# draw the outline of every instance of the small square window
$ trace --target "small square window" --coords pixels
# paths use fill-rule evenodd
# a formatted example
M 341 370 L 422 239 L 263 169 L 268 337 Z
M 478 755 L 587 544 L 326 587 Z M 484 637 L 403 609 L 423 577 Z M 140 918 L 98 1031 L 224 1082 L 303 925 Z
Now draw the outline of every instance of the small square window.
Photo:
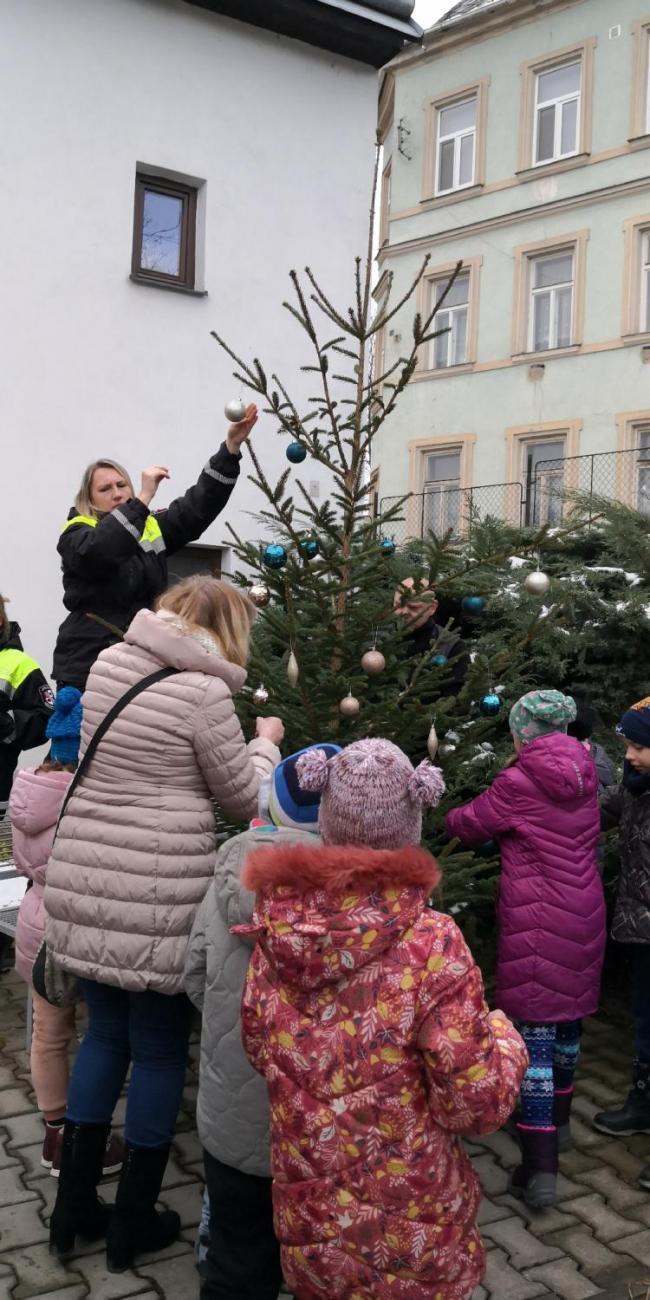
M 437 161 L 436 170 L 436 194 L 442 194 L 473 185 L 475 181 L 476 128 L 477 120 L 477 98 L 476 94 L 464 101 L 441 106 L 438 113 Z
M 195 289 L 195 259 L 197 191 L 194 186 L 137 172 L 135 193 L 132 274 L 138 279 Z

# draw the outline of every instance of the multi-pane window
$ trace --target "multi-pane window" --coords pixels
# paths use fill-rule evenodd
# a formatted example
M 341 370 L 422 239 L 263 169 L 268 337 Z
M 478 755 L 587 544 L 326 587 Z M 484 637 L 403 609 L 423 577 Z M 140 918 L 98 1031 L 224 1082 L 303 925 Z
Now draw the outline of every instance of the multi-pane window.
M 464 273 L 457 276 L 440 309 L 434 317 L 432 328 L 438 331 L 445 331 L 432 340 L 430 366 L 435 369 L 464 364 L 467 360 L 469 295 L 470 285 L 470 273 Z M 431 285 L 436 304 L 445 292 L 447 280 L 437 280 Z
M 637 473 L 636 508 L 645 515 L 650 514 L 650 426 L 642 426 L 637 431 Z
M 138 172 L 136 180 L 132 266 L 132 274 L 139 279 L 148 279 L 158 282 L 194 288 L 195 272 L 196 207 L 197 190 L 193 187 Z
M 650 134 L 650 30 L 645 29 L 645 132 Z
M 537 165 L 572 156 L 578 152 L 582 63 L 577 61 L 537 72 L 535 79 L 535 115 L 533 141 L 533 161 Z
M 556 524 L 562 520 L 562 496 L 564 476 L 565 439 L 559 438 L 547 441 L 536 439 L 528 443 L 523 442 L 523 458 L 522 471 L 525 495 L 525 526 L 541 526 L 545 524 Z
M 574 253 L 572 249 L 530 259 L 530 308 L 528 349 L 532 353 L 570 346 L 572 339 L 574 276 Z
M 641 288 L 640 311 L 640 332 L 650 332 L 650 230 L 642 230 L 641 235 Z
M 436 194 L 442 194 L 473 185 L 475 181 L 476 129 L 477 117 L 477 96 L 473 95 L 468 99 L 441 107 L 438 111 L 436 174 Z
M 461 450 L 451 449 L 425 454 L 425 474 L 423 504 L 423 534 L 430 530 L 439 537 L 450 529 L 457 530 L 460 516 L 461 496 L 460 478 L 461 470 Z

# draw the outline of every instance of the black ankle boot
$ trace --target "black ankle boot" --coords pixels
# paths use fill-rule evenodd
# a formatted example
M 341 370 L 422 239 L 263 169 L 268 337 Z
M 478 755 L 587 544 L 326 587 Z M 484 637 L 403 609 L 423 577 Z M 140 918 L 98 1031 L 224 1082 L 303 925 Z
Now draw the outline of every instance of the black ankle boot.
M 113 1273 L 123 1272 L 133 1264 L 136 1253 L 161 1250 L 176 1240 L 180 1231 L 180 1216 L 174 1211 L 156 1212 L 155 1206 L 160 1190 L 169 1154 L 170 1148 L 140 1148 L 127 1145 L 114 1208 L 111 1218 L 106 1241 L 108 1270 Z
M 74 1250 L 76 1236 L 91 1241 L 105 1236 L 111 1210 L 98 1199 L 96 1188 L 102 1173 L 102 1165 L 110 1128 L 110 1124 L 76 1124 L 66 1119 L 64 1126 L 59 1181 L 56 1201 L 50 1223 L 50 1252 L 62 1259 L 69 1257 Z
M 600 1112 L 593 1117 L 593 1125 L 598 1131 L 614 1136 L 626 1136 L 638 1133 L 650 1132 L 650 1063 L 637 1060 L 634 1061 L 632 1087 L 623 1106 L 617 1110 Z
M 532 1209 L 542 1209 L 551 1207 L 556 1201 L 556 1179 L 558 1167 L 558 1140 L 556 1127 L 538 1130 L 519 1125 L 518 1129 L 522 1155 L 522 1164 L 514 1170 L 509 1183 L 509 1189 Z

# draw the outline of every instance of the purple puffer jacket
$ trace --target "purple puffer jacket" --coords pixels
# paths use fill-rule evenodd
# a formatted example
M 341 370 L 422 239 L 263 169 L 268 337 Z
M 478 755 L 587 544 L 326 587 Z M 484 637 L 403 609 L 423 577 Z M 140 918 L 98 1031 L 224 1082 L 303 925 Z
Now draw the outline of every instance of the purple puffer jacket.
M 570 1021 L 594 1013 L 598 1008 L 601 972 L 606 938 L 605 906 L 597 859 L 600 822 L 597 798 L 598 779 L 592 756 L 580 742 L 559 732 L 538 738 L 523 747 L 515 764 L 498 775 L 491 788 L 466 805 L 447 814 L 446 832 L 472 846 L 494 837 L 500 844 L 501 868 L 498 908 L 499 929 L 496 1003 L 509 1017 L 536 1022 Z

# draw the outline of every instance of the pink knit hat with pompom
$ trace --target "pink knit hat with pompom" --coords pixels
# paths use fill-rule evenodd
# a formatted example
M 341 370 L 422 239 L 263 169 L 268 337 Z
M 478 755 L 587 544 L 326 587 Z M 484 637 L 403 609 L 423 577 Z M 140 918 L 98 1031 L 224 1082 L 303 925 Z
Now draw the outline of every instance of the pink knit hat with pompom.
M 366 739 L 352 744 L 330 760 L 322 749 L 310 749 L 298 761 L 296 769 L 299 783 L 305 790 L 322 792 L 319 815 L 319 833 L 325 843 L 341 845 L 352 844 L 378 849 L 394 849 L 421 842 L 422 808 L 437 806 L 445 790 L 444 780 L 439 769 L 424 760 L 415 770 L 406 755 L 394 743 L 381 739 Z

